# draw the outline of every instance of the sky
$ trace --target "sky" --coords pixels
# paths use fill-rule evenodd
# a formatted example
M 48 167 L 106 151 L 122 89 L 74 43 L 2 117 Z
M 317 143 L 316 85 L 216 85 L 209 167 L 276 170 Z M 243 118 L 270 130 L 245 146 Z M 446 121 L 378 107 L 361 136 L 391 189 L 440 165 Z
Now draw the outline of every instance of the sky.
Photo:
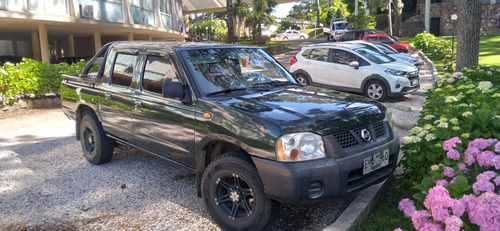
M 275 10 L 276 11 L 271 14 L 279 18 L 285 18 L 288 14 L 288 13 L 292 8 L 295 3 L 296 2 L 292 2 L 290 3 L 286 3 L 278 4 L 275 9 Z

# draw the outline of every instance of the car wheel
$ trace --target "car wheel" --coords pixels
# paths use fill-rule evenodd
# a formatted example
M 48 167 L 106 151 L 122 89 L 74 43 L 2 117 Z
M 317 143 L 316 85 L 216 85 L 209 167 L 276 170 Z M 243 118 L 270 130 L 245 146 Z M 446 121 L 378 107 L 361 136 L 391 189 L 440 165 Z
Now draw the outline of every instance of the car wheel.
M 305 39 L 305 37 L 304 36 L 300 36 L 300 39 Z
M 288 37 L 286 36 L 282 38 L 284 39 L 282 40 L 288 40 Z
M 365 88 L 365 95 L 370 98 L 374 100 L 381 101 L 385 100 L 385 99 L 387 96 L 387 89 L 385 85 L 385 84 L 378 80 L 373 80 L 369 82 L 368 82 Z
M 279 202 L 272 200 L 265 195 L 263 186 L 256 168 L 252 163 L 250 159 L 245 153 L 237 152 L 230 152 L 217 157 L 211 162 L 203 174 L 201 186 L 202 188 L 202 195 L 205 206 L 211 216 L 221 228 L 229 230 L 260 230 L 265 228 L 275 217 L 279 208 Z
M 114 144 L 113 140 L 107 137 L 96 115 L 92 113 L 89 113 L 84 115 L 80 123 L 80 139 L 83 152 L 85 157 L 90 163 L 99 165 L 106 163 L 110 161 L 112 157 L 114 149 Z
M 296 78 L 297 82 L 301 84 L 302 85 L 310 85 L 310 83 L 308 77 L 306 75 L 302 74 L 298 73 L 300 74 L 296 74 Z

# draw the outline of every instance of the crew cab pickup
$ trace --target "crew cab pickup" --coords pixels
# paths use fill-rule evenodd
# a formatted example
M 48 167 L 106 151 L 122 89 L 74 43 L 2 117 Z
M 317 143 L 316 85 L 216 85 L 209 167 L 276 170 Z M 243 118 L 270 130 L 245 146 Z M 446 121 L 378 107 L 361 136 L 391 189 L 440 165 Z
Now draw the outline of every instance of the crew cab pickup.
M 393 172 L 397 164 L 400 145 L 398 135 L 393 132 L 390 113 L 381 104 L 366 98 L 336 91 L 298 84 L 288 71 L 262 49 L 248 46 L 194 43 L 131 41 L 107 43 L 89 62 L 81 75 L 62 75 L 61 92 L 63 111 L 71 119 L 76 120 L 76 139 L 80 140 L 84 157 L 93 164 L 102 164 L 111 161 L 115 147 L 133 147 L 166 159 L 191 169 L 196 173 L 197 191 L 215 222 L 225 230 L 261 230 L 273 220 L 281 202 L 302 203 L 341 197 L 384 180 Z

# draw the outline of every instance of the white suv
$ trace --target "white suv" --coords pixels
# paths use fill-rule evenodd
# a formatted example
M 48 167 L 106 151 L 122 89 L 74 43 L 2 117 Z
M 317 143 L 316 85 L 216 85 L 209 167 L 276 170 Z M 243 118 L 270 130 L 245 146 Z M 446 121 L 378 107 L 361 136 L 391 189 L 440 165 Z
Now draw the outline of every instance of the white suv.
M 419 71 L 414 65 L 407 63 L 398 61 L 384 54 L 371 50 L 360 44 L 332 43 L 322 43 L 303 47 L 299 53 L 291 60 L 290 67 L 290 71 L 295 77 L 298 82 L 304 85 L 309 85 L 313 84 L 344 91 L 363 93 L 368 97 L 375 100 L 382 101 L 388 96 L 400 95 L 408 92 L 417 90 L 420 85 Z

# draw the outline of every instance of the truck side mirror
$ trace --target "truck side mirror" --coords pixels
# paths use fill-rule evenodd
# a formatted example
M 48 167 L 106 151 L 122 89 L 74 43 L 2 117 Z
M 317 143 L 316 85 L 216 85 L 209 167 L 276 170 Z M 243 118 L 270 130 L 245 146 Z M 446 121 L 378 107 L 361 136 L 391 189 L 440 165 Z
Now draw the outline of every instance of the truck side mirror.
M 349 66 L 354 68 L 355 69 L 359 69 L 359 62 L 355 61 L 353 61 L 349 63 Z
M 182 83 L 178 82 L 166 81 L 163 85 L 163 97 L 168 98 L 176 98 L 181 100 L 184 96 L 184 89 Z

